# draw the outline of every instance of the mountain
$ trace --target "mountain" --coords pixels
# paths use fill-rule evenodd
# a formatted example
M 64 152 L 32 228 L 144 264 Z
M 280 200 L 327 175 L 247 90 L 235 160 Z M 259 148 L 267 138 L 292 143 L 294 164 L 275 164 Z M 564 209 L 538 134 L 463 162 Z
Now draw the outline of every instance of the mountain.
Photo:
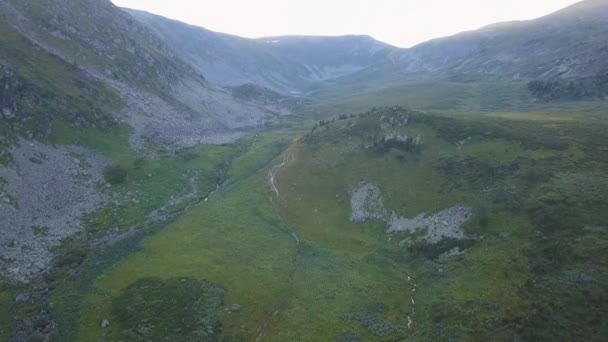
M 593 75 L 608 70 L 608 0 L 586 0 L 554 13 L 534 20 L 494 24 L 477 30 L 432 40 L 393 54 L 391 62 L 377 67 L 375 78 L 382 78 L 396 74 L 400 77 L 451 77 L 462 75 L 481 77 L 489 77 L 506 80 L 546 78 L 573 78 Z
M 0 5 L 6 30 L 27 40 L 29 44 L 70 66 L 61 77 L 74 78 L 77 74 L 102 84 L 120 100 L 121 106 L 111 114 L 116 120 L 127 123 L 133 130 L 131 142 L 135 146 L 141 147 L 148 143 L 159 143 L 167 145 L 190 145 L 203 141 L 219 141 L 232 138 L 237 130 L 261 127 L 269 112 L 260 107 L 232 98 L 230 93 L 207 82 L 202 74 L 183 61 L 160 39 L 152 32 L 107 0 L 56 0 L 28 1 L 2 0 Z M 24 68 L 18 58 L 11 62 L 3 61 L 4 67 L 19 75 Z M 8 43 L 5 48 L 14 47 Z
M 481 29 L 432 40 L 407 49 L 396 48 L 365 36 L 321 37 L 272 37 L 260 39 L 248 39 L 214 32 L 144 12 L 128 9 L 124 10 L 156 33 L 183 59 L 212 83 L 224 86 L 235 86 L 251 83 L 285 93 L 304 93 L 321 89 L 330 90 L 340 85 L 357 84 L 363 85 L 434 79 L 444 79 L 457 82 L 476 80 L 485 80 L 502 82 L 540 80 L 560 78 L 576 79 L 592 77 L 608 70 L 608 42 L 604 39 L 608 34 L 608 0 L 586 0 L 546 16 L 534 20 L 493 24 Z M 579 84 L 589 84 L 587 80 Z
M 118 210 L 121 201 L 108 199 L 120 197 L 121 189 L 111 189 L 111 184 L 127 182 L 127 178 L 152 181 L 161 164 L 169 173 L 186 160 L 193 161 L 197 156 L 193 151 L 175 161 L 177 152 L 205 143 L 216 144 L 232 143 L 248 132 L 262 129 L 269 120 L 286 112 L 267 105 L 233 96 L 232 91 L 215 86 L 181 59 L 156 35 L 107 0 L 0 0 L 0 247 L 0 274 L 11 281 L 26 282 L 49 268 L 54 255 L 52 250 L 65 239 L 85 231 L 85 218 L 97 211 Z M 138 206 L 143 219 L 162 206 L 181 189 L 178 183 L 172 183 L 165 195 L 137 199 L 138 203 L 128 203 L 129 207 Z M 209 180 L 214 186 L 217 181 L 216 164 L 206 161 L 215 167 L 202 183 L 192 175 L 192 188 Z M 163 163 L 157 158 L 144 176 L 144 163 L 160 154 L 172 161 Z M 181 175 L 192 171 L 184 166 Z M 191 180 L 182 178 L 185 184 Z
M 490 340 L 507 341 L 604 340 L 608 333 L 608 233 L 608 140 L 606 46 L 606 1 L 585 1 L 546 17 L 526 22 L 505 23 L 425 43 L 410 49 L 398 49 L 364 36 L 242 38 L 213 32 L 145 13 L 120 9 L 107 0 L 0 0 L 0 341 L 294 341 Z
M 211 31 L 145 12 L 129 9 L 124 10 L 156 33 L 173 49 L 179 57 L 186 61 L 197 71 L 204 74 L 210 82 L 226 86 L 236 86 L 248 83 L 252 83 L 283 92 L 303 92 L 309 89 L 313 84 L 354 73 L 386 59 L 390 53 L 398 49 L 367 36 L 350 36 L 330 37 L 298 36 L 272 37 L 257 39 L 248 39 Z

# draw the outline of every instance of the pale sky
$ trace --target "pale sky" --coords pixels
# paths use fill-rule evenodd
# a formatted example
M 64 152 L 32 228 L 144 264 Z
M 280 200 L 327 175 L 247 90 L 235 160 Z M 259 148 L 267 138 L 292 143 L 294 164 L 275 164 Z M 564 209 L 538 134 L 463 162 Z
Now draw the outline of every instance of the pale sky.
M 409 47 L 427 40 L 481 27 L 496 22 L 531 19 L 545 15 L 579 1 L 580 0 L 300 0 L 296 1 L 288 0 L 111 0 L 118 6 L 143 10 L 212 30 L 252 38 L 279 35 L 326 35 L 365 34 L 387 43 L 402 47 Z

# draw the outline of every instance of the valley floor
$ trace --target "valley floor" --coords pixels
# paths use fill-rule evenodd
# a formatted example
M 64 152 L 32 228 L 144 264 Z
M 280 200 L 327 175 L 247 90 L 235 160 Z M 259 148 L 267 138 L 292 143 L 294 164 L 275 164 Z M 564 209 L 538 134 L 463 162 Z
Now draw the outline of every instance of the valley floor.
M 111 144 L 92 143 L 110 158 L 127 166 L 131 178 L 116 191 L 150 197 L 141 204 L 123 204 L 107 207 L 88 217 L 88 236 L 97 236 L 93 249 L 75 239 L 60 247 L 53 271 L 27 288 L 0 288 L 0 321 L 7 340 L 15 331 L 42 336 L 52 325 L 51 339 L 61 341 L 178 340 L 269 341 L 528 340 L 599 340 L 608 333 L 605 323 L 608 312 L 606 304 L 608 229 L 607 205 L 608 181 L 603 171 L 608 161 L 603 126 L 561 121 L 427 115 L 399 108 L 384 109 L 264 132 L 225 146 L 203 146 L 173 155 L 159 156 L 132 166 L 140 157 Z M 164 220 L 146 220 L 160 207 Z M 118 230 L 107 239 L 107 227 Z M 21 323 L 15 329 L 11 316 Z

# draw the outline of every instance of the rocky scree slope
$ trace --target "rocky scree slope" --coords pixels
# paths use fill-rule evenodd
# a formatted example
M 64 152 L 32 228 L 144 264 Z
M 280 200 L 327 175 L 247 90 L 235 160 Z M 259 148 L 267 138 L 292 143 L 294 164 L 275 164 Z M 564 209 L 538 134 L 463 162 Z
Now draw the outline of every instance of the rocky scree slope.
M 153 33 L 106 0 L 0 0 L 0 274 L 2 278 L 18 282 L 26 282 L 47 269 L 53 256 L 51 250 L 63 240 L 84 231 L 83 218 L 101 208 L 111 199 L 112 189 L 105 186 L 102 170 L 112 162 L 86 146 L 52 145 L 58 141 L 69 142 L 77 130 L 95 128 L 96 134 L 114 136 L 119 125 L 125 127 L 132 148 L 147 153 L 148 146 L 170 150 L 202 143 L 223 143 L 233 141 L 246 131 L 262 128 L 267 117 L 276 114 L 263 106 L 233 97 L 230 91 L 212 86 L 201 75 L 180 59 Z
M 118 119 L 126 122 L 134 129 L 132 143 L 137 148 L 148 142 L 178 145 L 190 145 L 201 142 L 221 142 L 233 140 L 235 136 L 234 131 L 261 127 L 270 112 L 260 106 L 235 99 L 226 91 L 208 84 L 201 73 L 194 70 L 184 62 L 161 40 L 152 32 L 107 0 L 53 0 L 31 1 L 2 0 L 0 6 L 5 21 L 36 45 L 86 73 L 93 79 L 102 82 L 115 91 L 124 102 L 123 110 L 119 112 Z
M 36 142 L 29 142 L 21 138 L 17 146 L 11 151 L 14 158 L 12 167 L 0 167 L 0 274 L 18 282 L 25 282 L 47 269 L 53 257 L 52 248 L 57 246 L 63 239 L 82 231 L 81 217 L 100 208 L 107 196 L 98 188 L 103 182 L 102 170 L 109 163 L 105 158 L 85 148 L 77 146 L 64 146 L 57 148 Z

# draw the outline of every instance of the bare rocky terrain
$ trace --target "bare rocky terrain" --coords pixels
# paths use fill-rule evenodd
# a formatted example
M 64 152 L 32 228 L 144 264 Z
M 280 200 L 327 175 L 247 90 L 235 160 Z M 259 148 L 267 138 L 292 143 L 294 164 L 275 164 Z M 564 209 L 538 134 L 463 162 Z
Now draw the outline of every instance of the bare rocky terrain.
M 404 232 L 413 234 L 427 229 L 423 238 L 427 243 L 436 243 L 446 238 L 457 239 L 461 239 L 465 237 L 464 231 L 461 229 L 462 225 L 468 221 L 472 215 L 472 210 L 468 207 L 459 205 L 442 211 L 430 216 L 424 213 L 420 214 L 413 218 L 400 217 L 394 213 L 389 222 L 389 227 L 386 234 L 392 234 L 400 232 Z
M 361 223 L 371 219 L 378 219 L 384 221 L 387 225 L 386 234 L 390 236 L 399 233 L 417 234 L 422 233 L 423 235 L 420 239 L 426 243 L 433 244 L 437 243 L 444 239 L 464 239 L 465 235 L 462 229 L 462 225 L 469 221 L 472 216 L 472 208 L 462 205 L 458 205 L 444 210 L 433 215 L 429 215 L 422 213 L 413 218 L 409 218 L 403 217 L 394 212 L 390 213 L 385 207 L 382 201 L 381 192 L 379 187 L 375 185 L 367 183 L 361 183 L 357 189 L 351 192 L 351 216 L 350 220 L 355 223 Z M 400 245 L 405 246 L 411 241 L 408 239 L 401 241 Z
M 388 213 L 383 204 L 379 187 L 372 184 L 362 183 L 357 189 L 352 192 L 351 197 L 351 214 L 350 221 L 357 223 L 361 223 L 370 219 L 377 219 L 384 220 L 388 217 Z
M 104 184 L 102 171 L 107 162 L 105 158 L 85 148 L 76 146 L 63 146 L 56 148 L 36 142 L 21 139 L 16 147 L 11 150 L 14 161 L 10 167 L 0 167 L 0 224 L 3 229 L 0 232 L 0 273 L 15 281 L 24 282 L 48 268 L 53 256 L 51 248 L 58 245 L 62 240 L 81 231 L 83 216 L 98 209 L 106 197 L 100 189 Z
M 25 282 L 47 270 L 53 257 L 52 248 L 82 230 L 82 218 L 122 196 L 104 188 L 102 170 L 111 162 L 87 147 L 68 145 L 55 147 L 48 144 L 58 125 L 69 127 L 60 138 L 70 142 L 70 129 L 96 128 L 99 134 L 111 134 L 110 129 L 120 124 L 129 130 L 129 148 L 143 155 L 154 154 L 154 148 L 172 151 L 201 144 L 221 144 L 232 143 L 248 132 L 260 130 L 275 116 L 289 114 L 288 110 L 235 98 L 230 91 L 208 82 L 205 77 L 179 58 L 152 32 L 107 0 L 57 0 L 23 1 L 1 0 L 0 7 L 3 16 L 0 28 L 7 48 L 0 51 L 0 83 L 3 87 L 0 97 L 0 163 L 0 188 L 0 275 L 13 281 Z M 128 200 L 143 200 L 141 193 Z M 2 128 L 11 133 L 5 137 Z

